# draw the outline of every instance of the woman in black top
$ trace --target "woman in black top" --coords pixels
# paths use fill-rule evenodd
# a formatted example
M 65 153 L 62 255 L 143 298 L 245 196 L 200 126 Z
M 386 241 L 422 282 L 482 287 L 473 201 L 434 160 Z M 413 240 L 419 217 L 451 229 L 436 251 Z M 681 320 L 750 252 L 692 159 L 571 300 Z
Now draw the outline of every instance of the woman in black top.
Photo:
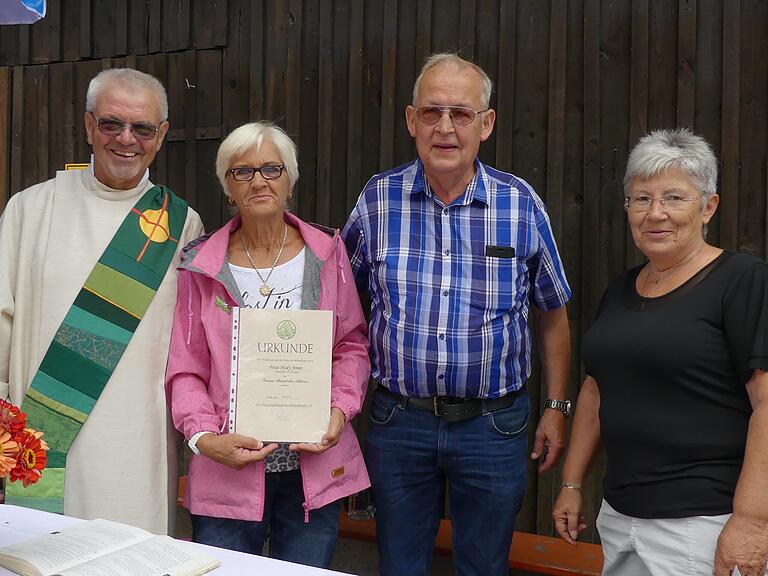
M 573 544 L 583 527 L 581 484 L 601 438 L 607 458 L 603 505 L 598 522 L 604 549 L 604 575 L 685 574 L 729 576 L 737 565 L 742 575 L 765 575 L 768 550 L 768 280 L 768 266 L 758 258 L 722 250 L 705 242 L 706 227 L 718 207 L 716 160 L 707 142 L 687 129 L 654 132 L 640 140 L 631 153 L 624 181 L 626 213 L 634 242 L 649 261 L 613 281 L 604 293 L 595 322 L 584 339 L 583 354 L 588 373 L 579 395 L 568 456 L 564 464 L 562 489 L 553 510 L 556 528 L 563 538 Z

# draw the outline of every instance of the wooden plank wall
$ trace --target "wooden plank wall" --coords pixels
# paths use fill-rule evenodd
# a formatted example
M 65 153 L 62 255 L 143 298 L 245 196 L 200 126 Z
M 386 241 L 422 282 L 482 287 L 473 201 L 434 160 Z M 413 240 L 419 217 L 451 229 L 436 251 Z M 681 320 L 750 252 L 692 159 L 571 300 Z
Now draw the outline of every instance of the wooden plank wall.
M 494 136 L 481 148 L 481 159 L 526 178 L 546 200 L 575 296 L 570 305 L 574 350 L 571 396 L 576 396 L 580 376 L 579 347 L 607 280 L 640 259 L 627 233 L 622 206 L 622 177 L 628 151 L 639 136 L 656 127 L 691 126 L 710 140 L 721 160 L 721 206 L 709 232 L 714 243 L 764 256 L 768 247 L 766 200 L 768 77 L 768 0 L 48 0 L 49 15 L 37 25 L 0 27 L 0 211 L 9 195 L 51 176 L 67 162 L 88 160 L 89 153 L 82 124 L 85 89 L 90 78 L 104 67 L 129 66 L 150 72 L 165 82 L 169 94 L 171 131 L 151 175 L 186 196 L 212 230 L 227 217 L 214 172 L 214 157 L 221 138 L 245 121 L 266 118 L 283 125 L 300 145 L 300 174 L 296 210 L 304 218 L 340 227 L 368 177 L 414 157 L 414 149 L 402 118 L 415 76 L 425 56 L 436 51 L 457 50 L 486 69 L 496 84 L 492 104 L 499 114 Z M 519 529 L 551 534 L 550 508 L 560 476 L 537 477 L 532 470 Z M 600 498 L 601 459 L 585 493 L 590 526 Z

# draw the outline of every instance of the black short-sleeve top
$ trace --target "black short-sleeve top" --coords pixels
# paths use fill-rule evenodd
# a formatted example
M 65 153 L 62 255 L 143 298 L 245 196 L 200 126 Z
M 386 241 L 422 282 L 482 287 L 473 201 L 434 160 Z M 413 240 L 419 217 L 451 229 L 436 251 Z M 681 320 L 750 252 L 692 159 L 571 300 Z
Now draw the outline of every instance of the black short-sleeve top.
M 768 370 L 768 267 L 765 262 L 748 255 L 725 251 L 682 286 L 658 298 L 644 298 L 636 292 L 636 280 L 642 266 L 630 270 L 610 284 L 603 296 L 596 319 L 583 341 L 583 357 L 589 374 L 595 378 L 599 387 L 601 436 L 608 459 L 603 494 L 610 505 L 625 515 L 643 518 L 674 518 L 731 513 L 734 492 L 743 460 L 751 407 L 745 386 L 756 369 Z

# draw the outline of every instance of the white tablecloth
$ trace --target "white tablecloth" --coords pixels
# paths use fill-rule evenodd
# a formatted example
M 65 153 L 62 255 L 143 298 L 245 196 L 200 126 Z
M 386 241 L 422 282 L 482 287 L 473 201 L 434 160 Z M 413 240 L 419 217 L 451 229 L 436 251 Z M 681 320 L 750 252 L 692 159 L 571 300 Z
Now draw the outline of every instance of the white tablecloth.
M 342 573 L 305 566 L 188 542 L 182 544 L 195 548 L 208 555 L 219 559 L 222 563 L 219 567 L 208 573 L 215 576 L 240 576 L 244 574 L 261 574 L 273 576 L 323 576 L 338 575 Z M 0 547 L 9 545 L 82 522 L 78 519 L 0 503 Z M 14 573 L 0 567 L 0 576 L 14 575 Z

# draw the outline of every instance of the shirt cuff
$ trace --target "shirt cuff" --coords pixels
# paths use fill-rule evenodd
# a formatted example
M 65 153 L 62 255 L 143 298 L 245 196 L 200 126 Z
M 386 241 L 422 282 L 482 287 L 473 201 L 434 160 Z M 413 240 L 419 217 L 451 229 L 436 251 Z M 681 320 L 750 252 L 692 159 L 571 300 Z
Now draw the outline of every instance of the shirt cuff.
M 188 441 L 188 445 L 191 451 L 196 455 L 200 455 L 201 453 L 197 447 L 197 443 L 202 436 L 208 434 L 216 434 L 211 431 L 201 431 L 194 434 Z

